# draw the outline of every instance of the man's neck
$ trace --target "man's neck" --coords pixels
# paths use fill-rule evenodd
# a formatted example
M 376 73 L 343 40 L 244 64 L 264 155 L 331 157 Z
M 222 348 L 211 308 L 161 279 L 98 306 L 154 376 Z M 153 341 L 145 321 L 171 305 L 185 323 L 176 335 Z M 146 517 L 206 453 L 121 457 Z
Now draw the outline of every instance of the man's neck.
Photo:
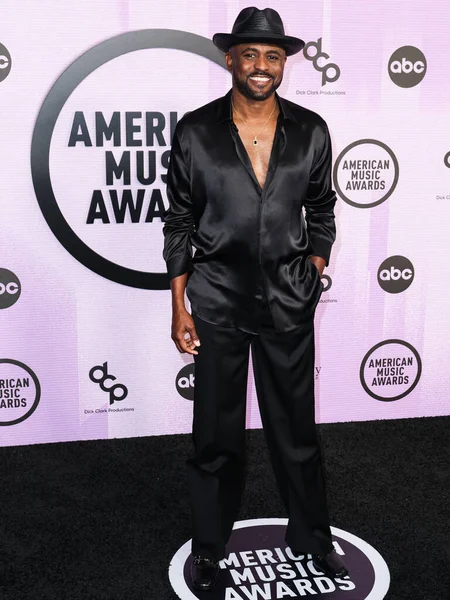
M 237 113 L 247 122 L 255 121 L 256 122 L 265 120 L 273 113 L 277 113 L 277 100 L 274 92 L 267 100 L 254 100 L 246 97 L 234 88 L 232 89 L 232 103 Z

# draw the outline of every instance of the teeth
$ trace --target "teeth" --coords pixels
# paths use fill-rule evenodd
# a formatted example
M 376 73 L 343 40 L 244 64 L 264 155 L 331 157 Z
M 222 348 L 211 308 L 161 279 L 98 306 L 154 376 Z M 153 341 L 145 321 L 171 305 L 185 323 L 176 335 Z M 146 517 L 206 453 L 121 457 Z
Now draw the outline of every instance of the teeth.
M 270 80 L 271 79 L 267 77 L 263 77 L 255 76 L 250 78 L 257 81 L 265 82 Z

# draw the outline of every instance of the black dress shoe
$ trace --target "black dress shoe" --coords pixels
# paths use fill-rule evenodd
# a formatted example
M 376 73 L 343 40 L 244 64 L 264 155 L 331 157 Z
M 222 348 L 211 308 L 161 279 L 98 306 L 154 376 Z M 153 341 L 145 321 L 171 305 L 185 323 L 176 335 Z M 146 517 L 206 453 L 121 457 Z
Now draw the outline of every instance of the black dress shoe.
M 194 557 L 191 567 L 191 578 L 194 589 L 198 591 L 208 591 L 212 589 L 217 582 L 219 575 L 219 563 L 198 555 Z
M 333 551 L 325 555 L 312 555 L 313 563 L 316 568 L 332 578 L 339 578 L 344 577 L 348 575 L 348 570 L 345 565 L 341 558 L 334 549 Z

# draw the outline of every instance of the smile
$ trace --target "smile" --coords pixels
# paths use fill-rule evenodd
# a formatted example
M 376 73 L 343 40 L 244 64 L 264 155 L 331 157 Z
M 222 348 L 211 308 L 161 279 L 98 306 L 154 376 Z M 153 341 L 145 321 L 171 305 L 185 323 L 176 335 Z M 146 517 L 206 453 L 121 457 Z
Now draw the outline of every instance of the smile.
M 271 77 L 257 76 L 251 76 L 248 78 L 257 83 L 266 83 L 272 80 L 272 78 Z

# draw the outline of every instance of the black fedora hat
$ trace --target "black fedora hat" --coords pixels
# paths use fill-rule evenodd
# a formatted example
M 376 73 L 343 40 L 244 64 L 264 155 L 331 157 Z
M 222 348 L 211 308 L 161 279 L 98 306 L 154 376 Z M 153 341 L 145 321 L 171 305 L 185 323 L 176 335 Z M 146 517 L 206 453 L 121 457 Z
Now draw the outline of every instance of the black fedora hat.
M 303 40 L 293 37 L 285 35 L 283 23 L 278 12 L 273 9 L 268 8 L 261 10 L 254 7 L 247 7 L 240 12 L 233 26 L 232 34 L 220 33 L 216 33 L 213 37 L 213 42 L 222 52 L 227 52 L 231 46 L 247 42 L 258 42 L 267 43 L 279 46 L 283 48 L 288 56 L 292 55 L 302 50 L 305 44 Z

